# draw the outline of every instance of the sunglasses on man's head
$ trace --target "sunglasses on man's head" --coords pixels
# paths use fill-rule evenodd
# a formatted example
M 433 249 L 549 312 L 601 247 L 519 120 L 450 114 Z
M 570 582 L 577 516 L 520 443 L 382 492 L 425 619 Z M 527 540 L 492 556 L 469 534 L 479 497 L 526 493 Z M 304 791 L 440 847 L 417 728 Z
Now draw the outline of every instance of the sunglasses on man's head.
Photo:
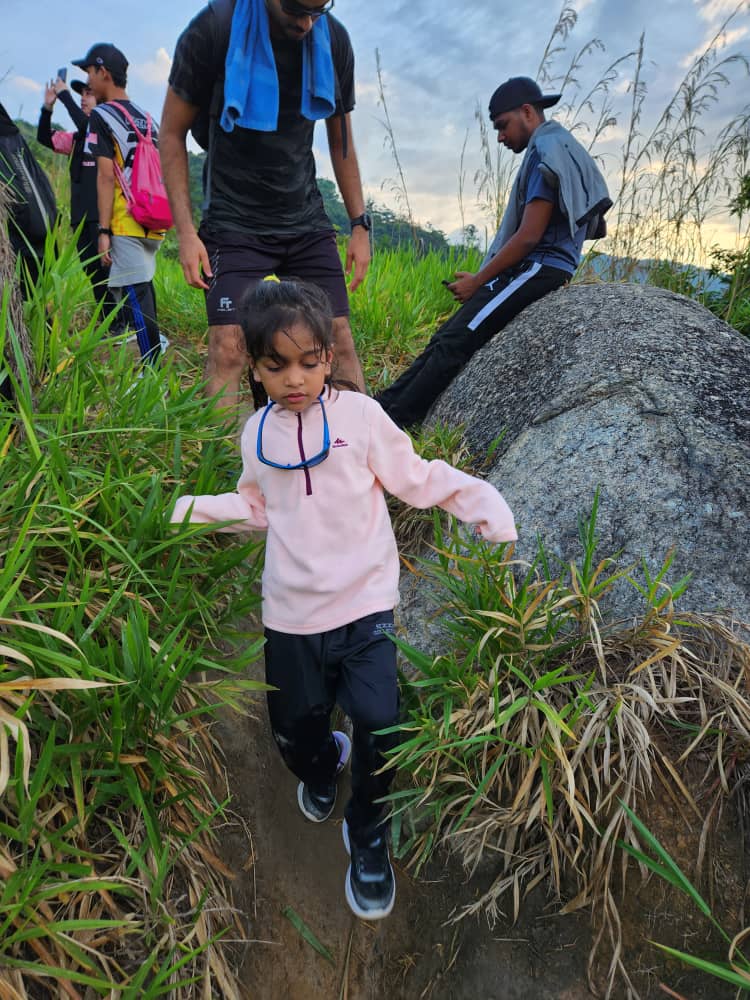
M 328 0 L 328 2 L 316 7 L 307 7 L 296 2 L 296 0 L 280 0 L 280 4 L 284 13 L 294 17 L 309 17 L 314 20 L 317 19 L 331 11 L 334 6 L 334 0 Z

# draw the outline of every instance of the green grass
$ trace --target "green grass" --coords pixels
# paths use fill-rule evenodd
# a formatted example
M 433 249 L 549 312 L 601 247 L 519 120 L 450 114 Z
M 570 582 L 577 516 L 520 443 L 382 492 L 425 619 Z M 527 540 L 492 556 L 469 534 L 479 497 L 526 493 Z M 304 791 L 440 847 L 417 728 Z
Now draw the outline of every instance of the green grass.
M 638 844 L 643 833 L 633 816 L 665 789 L 678 809 L 692 809 L 711 828 L 712 800 L 696 806 L 683 771 L 688 758 L 709 773 L 731 774 L 737 759 L 745 760 L 750 744 L 750 711 L 744 692 L 750 661 L 750 649 L 718 619 L 675 613 L 674 604 L 689 581 L 671 579 L 669 555 L 656 575 L 641 567 L 622 566 L 597 552 L 597 498 L 590 515 L 580 521 L 580 556 L 568 565 L 558 565 L 541 547 L 532 566 L 517 561 L 511 546 L 487 547 L 436 515 L 432 557 L 416 563 L 431 591 L 443 631 L 440 654 L 431 656 L 400 639 L 396 642 L 408 664 L 402 681 L 406 718 L 400 729 L 402 741 L 391 757 L 400 779 L 391 799 L 397 853 L 418 871 L 436 850 L 448 848 L 459 856 L 470 874 L 481 870 L 474 900 L 457 917 L 483 914 L 493 923 L 508 906 L 517 920 L 525 895 L 541 883 L 562 913 L 588 906 L 594 918 L 595 941 L 590 960 L 591 987 L 635 989 L 622 947 L 622 922 L 619 909 L 626 892 L 626 874 L 616 860 L 621 844 Z M 619 621 L 611 596 L 616 585 L 634 586 L 642 598 L 642 612 L 635 621 Z M 728 783 L 717 794 L 732 794 Z
M 750 991 L 750 962 L 743 953 L 740 946 L 750 932 L 750 927 L 731 937 L 714 915 L 710 905 L 651 831 L 625 804 L 620 803 L 639 839 L 642 849 L 620 840 L 618 846 L 637 862 L 657 877 L 683 894 L 702 915 L 724 941 L 728 954 L 728 961 L 722 962 L 705 958 L 655 942 L 656 947 L 672 958 L 716 980 L 726 982 L 744 992 Z
M 96 995 L 192 997 L 196 975 L 203 982 L 207 955 L 223 996 L 237 996 L 237 986 L 218 941 L 234 923 L 212 829 L 225 808 L 212 789 L 221 765 L 209 724 L 219 711 L 242 707 L 258 685 L 246 679 L 246 668 L 262 651 L 256 625 L 242 625 L 257 611 L 261 545 L 210 537 L 202 528 L 167 526 L 166 515 L 176 495 L 189 489 L 214 493 L 229 486 L 238 476 L 238 459 L 230 430 L 195 382 L 169 361 L 137 380 L 138 364 L 121 342 L 106 343 L 107 328 L 91 315 L 89 292 L 66 237 L 56 262 L 50 252 L 35 294 L 24 310 L 39 376 L 24 370 L 15 384 L 16 408 L 0 412 L 5 434 L 0 467 L 0 643 L 4 655 L 0 671 L 0 837 L 0 986 L 25 985 L 34 995 L 56 997 L 89 985 Z M 0 339 L 13 348 L 17 334 L 4 313 Z
M 387 384 L 418 354 L 437 326 L 455 310 L 455 301 L 441 284 L 442 278 L 450 278 L 457 269 L 476 269 L 480 260 L 477 251 L 455 251 L 446 257 L 431 253 L 419 257 L 409 249 L 378 251 L 374 257 L 364 285 L 350 296 L 351 324 L 368 385 L 373 392 Z M 202 293 L 186 286 L 179 263 L 172 255 L 160 256 L 155 284 L 160 324 L 165 334 L 188 351 L 190 362 L 198 365 L 198 354 L 189 353 L 196 348 L 203 353 L 206 327 L 205 310 Z
M 16 387 L 17 410 L 2 410 L 0 618 L 4 656 L 0 685 L 0 865 L 4 888 L 0 903 L 0 984 L 26 983 L 43 996 L 86 983 L 99 995 L 191 997 L 207 956 L 216 977 L 213 995 L 233 996 L 234 982 L 221 935 L 242 935 L 232 916 L 212 830 L 226 807 L 211 791 L 218 763 L 209 723 L 219 710 L 247 704 L 246 666 L 261 654 L 257 635 L 241 624 L 257 611 L 261 548 L 196 527 L 167 528 L 164 517 L 177 494 L 226 491 L 240 472 L 233 429 L 199 392 L 206 322 L 202 294 L 186 287 L 173 251 L 160 258 L 156 283 L 161 325 L 173 344 L 161 369 L 136 380 L 137 362 L 96 315 L 68 233 L 63 233 L 25 312 L 37 376 L 22 367 Z M 519 567 L 508 548 L 493 550 L 453 532 L 448 520 L 391 503 L 394 523 L 406 563 L 435 578 L 448 621 L 444 654 L 436 660 L 403 646 L 416 671 L 403 688 L 410 717 L 397 761 L 403 772 L 394 802 L 400 853 L 420 864 L 441 844 L 451 844 L 472 868 L 492 842 L 505 859 L 493 884 L 479 892 L 475 910 L 493 914 L 507 891 L 519 906 L 525 890 L 540 878 L 556 890 L 572 875 L 584 900 L 602 903 L 601 858 L 609 859 L 631 820 L 614 803 L 617 794 L 635 808 L 657 773 L 642 749 L 653 694 L 684 663 L 692 712 L 681 714 L 675 746 L 695 743 L 720 768 L 727 753 L 743 753 L 749 736 L 738 730 L 727 692 L 710 681 L 746 661 L 720 626 L 674 619 L 671 601 L 687 581 L 669 582 L 669 560 L 656 578 L 630 574 L 644 598 L 644 620 L 626 631 L 604 621 L 599 612 L 617 576 L 630 571 L 596 555 L 595 514 L 582 524 L 581 559 L 572 567 L 558 567 L 541 551 L 534 567 Z M 376 254 L 365 285 L 352 295 L 352 326 L 371 390 L 389 381 L 420 349 L 455 303 L 439 282 L 458 269 L 477 267 L 476 251 L 449 259 L 400 250 Z M 418 451 L 481 474 L 483 458 L 467 454 L 460 427 L 438 427 L 416 435 Z M 719 650 L 728 654 L 700 683 L 687 667 Z M 0 339 L 20 358 L 7 307 L 0 321 Z M 430 533 L 438 560 L 424 567 L 414 560 Z M 711 730 L 701 728 L 702 698 L 717 721 Z M 666 700 L 653 724 L 672 726 Z M 175 901 L 179 891 L 192 900 L 188 918 Z M 609 895 L 600 919 L 617 922 Z M 622 959 L 608 974 L 628 978 Z M 607 745 L 617 748 L 617 765 L 603 755 Z M 688 631 L 675 645 L 677 624 Z

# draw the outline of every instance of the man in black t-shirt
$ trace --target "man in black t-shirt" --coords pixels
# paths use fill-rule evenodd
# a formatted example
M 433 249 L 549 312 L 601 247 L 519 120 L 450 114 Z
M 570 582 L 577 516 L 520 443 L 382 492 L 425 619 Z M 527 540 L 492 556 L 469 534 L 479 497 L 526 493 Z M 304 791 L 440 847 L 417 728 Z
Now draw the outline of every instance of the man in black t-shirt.
M 354 105 L 353 54 L 346 29 L 328 13 L 333 3 L 320 5 L 306 0 L 258 0 L 255 13 L 263 19 L 278 80 L 278 116 L 272 129 L 235 126 L 230 132 L 224 129 L 225 71 L 231 31 L 231 0 L 212 0 L 190 23 L 177 42 L 161 124 L 162 165 L 180 246 L 180 258 L 187 283 L 205 290 L 209 327 L 206 371 L 210 393 L 226 392 L 227 402 L 234 405 L 248 363 L 236 310 L 246 289 L 271 273 L 311 280 L 327 292 L 333 305 L 338 375 L 364 387 L 352 337 L 346 287 L 334 233 L 317 187 L 312 143 L 315 122 L 303 115 L 303 63 L 315 41 L 313 26 L 324 17 L 330 44 L 335 86 L 335 110 L 326 122 L 332 165 L 352 226 L 346 264 L 347 273 L 353 269 L 352 290 L 363 280 L 370 260 L 369 229 L 349 117 Z M 186 137 L 211 107 L 202 222 L 196 233 L 190 203 Z M 254 87 L 253 66 L 248 58 L 249 88 Z

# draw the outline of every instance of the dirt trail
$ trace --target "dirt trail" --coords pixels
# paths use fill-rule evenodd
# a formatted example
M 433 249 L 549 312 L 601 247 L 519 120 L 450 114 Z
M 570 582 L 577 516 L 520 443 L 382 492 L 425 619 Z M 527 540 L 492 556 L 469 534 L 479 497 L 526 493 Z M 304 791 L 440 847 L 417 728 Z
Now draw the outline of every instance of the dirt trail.
M 591 996 L 585 986 L 585 963 L 589 939 L 586 919 L 535 918 L 529 925 L 488 927 L 484 921 L 466 920 L 457 925 L 444 924 L 454 907 L 470 900 L 474 892 L 459 867 L 435 868 L 417 882 L 396 865 L 397 897 L 394 913 L 386 920 L 371 924 L 355 919 L 344 900 L 344 882 L 348 859 L 340 833 L 349 772 L 342 777 L 336 811 L 328 822 L 315 826 L 304 819 L 296 804 L 296 779 L 286 771 L 274 746 L 261 701 L 255 719 L 230 718 L 219 723 L 218 734 L 224 748 L 235 814 L 242 820 L 223 833 L 221 850 L 237 876 L 233 889 L 236 904 L 245 912 L 252 942 L 246 949 L 241 973 L 247 996 L 257 1000 L 375 1000 L 383 997 L 506 1000 L 582 1000 Z M 333 965 L 311 948 L 283 912 L 290 906 L 334 957 Z
M 448 923 L 451 913 L 473 901 L 490 876 L 468 883 L 461 865 L 443 858 L 415 880 L 396 862 L 397 895 L 394 913 L 385 920 L 369 924 L 352 916 L 343 896 L 348 859 L 340 832 L 348 791 L 349 769 L 340 777 L 339 798 L 333 816 L 324 824 L 312 824 L 301 815 L 296 800 L 297 780 L 285 769 L 271 736 L 263 696 L 257 699 L 253 718 L 227 714 L 216 723 L 216 735 L 224 751 L 233 820 L 222 831 L 220 849 L 224 860 L 236 874 L 232 892 L 251 940 L 238 955 L 245 998 L 249 1000 L 497 1000 L 590 1000 L 586 970 L 592 939 L 588 910 L 561 918 L 539 889 L 523 904 L 518 924 L 502 919 L 491 930 L 484 918 Z M 707 958 L 724 959 L 723 943 L 710 940 L 705 919 L 683 897 L 655 879 L 640 886 L 635 878 L 621 907 L 627 966 L 643 1000 L 666 996 L 659 983 L 664 982 L 682 1000 L 732 1000 L 735 989 L 674 962 L 665 964 L 647 940 L 658 940 Z M 710 841 L 715 890 L 724 897 L 728 927 L 744 927 L 744 870 L 741 836 L 733 810 L 727 809 L 718 835 Z M 668 808 L 660 820 L 665 841 L 688 873 L 696 854 L 697 830 L 690 832 Z M 290 907 L 332 955 L 333 963 L 318 954 L 284 913 Z M 255 679 L 262 679 L 261 663 L 250 671 Z M 610 996 L 617 1000 L 627 995 L 619 986 Z

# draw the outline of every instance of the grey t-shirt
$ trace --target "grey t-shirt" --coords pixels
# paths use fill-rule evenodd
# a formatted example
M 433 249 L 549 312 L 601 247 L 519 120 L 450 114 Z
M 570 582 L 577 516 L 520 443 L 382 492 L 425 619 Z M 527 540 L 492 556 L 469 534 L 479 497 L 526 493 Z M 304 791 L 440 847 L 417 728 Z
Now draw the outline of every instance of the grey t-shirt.
M 155 273 L 156 254 L 162 242 L 152 239 L 114 235 L 111 239 L 111 253 L 112 261 L 108 285 L 113 288 L 119 288 L 129 285 L 152 281 Z

